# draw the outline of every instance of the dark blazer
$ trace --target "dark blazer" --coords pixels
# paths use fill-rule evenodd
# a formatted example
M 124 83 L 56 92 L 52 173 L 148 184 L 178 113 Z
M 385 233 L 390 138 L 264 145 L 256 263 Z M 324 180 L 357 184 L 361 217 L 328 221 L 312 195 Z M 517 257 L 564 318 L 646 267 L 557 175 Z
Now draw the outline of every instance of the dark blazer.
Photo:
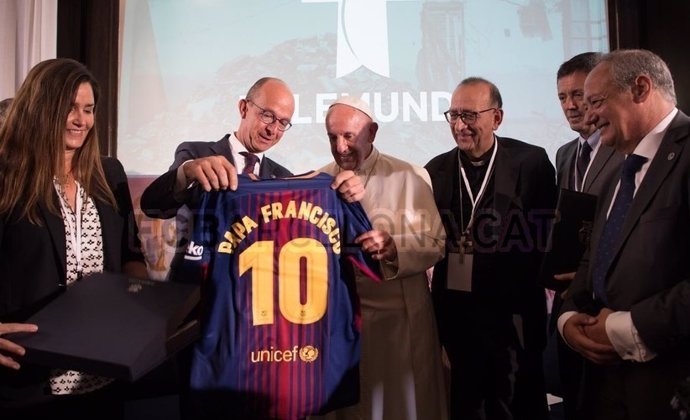
M 63 217 L 48 212 L 44 205 L 38 205 L 42 226 L 33 225 L 25 219 L 10 222 L 0 217 L 0 322 L 21 322 L 62 290 L 66 277 L 66 249 Z M 122 166 L 116 159 L 103 157 L 102 162 L 106 178 L 118 205 L 117 209 L 102 201 L 95 200 L 101 222 L 104 258 L 104 271 L 120 272 L 124 263 L 131 261 L 144 261 L 138 236 L 127 179 Z M 20 388 L 26 386 L 24 397 L 28 397 L 33 392 L 39 393 L 47 378 L 47 370 L 24 365 L 17 373 L 0 367 L 0 409 L 5 401 L 15 399 Z
M 690 319 L 690 232 L 690 118 L 680 111 L 672 122 L 646 175 L 638 189 L 622 229 L 621 240 L 616 246 L 614 261 L 607 275 L 607 296 L 612 309 L 631 311 L 633 320 L 644 342 L 656 352 L 672 351 L 682 344 L 690 344 L 690 323 L 678 321 Z M 612 182 L 601 205 L 593 229 L 590 256 L 597 248 L 616 183 Z M 579 290 L 592 291 L 590 258 L 584 258 L 573 284 Z M 566 310 L 579 308 L 570 298 L 566 303 Z
M 618 179 L 620 172 L 624 156 L 611 147 L 600 144 L 599 148 L 590 166 L 584 185 L 583 192 L 595 195 L 598 197 L 603 194 L 610 183 Z M 573 180 L 577 150 L 579 138 L 576 138 L 560 147 L 557 151 L 556 156 L 557 183 L 560 188 L 571 189 L 575 189 Z M 560 311 L 563 301 L 559 293 L 554 298 L 552 310 L 553 316 L 549 325 L 549 331 L 554 332 L 556 328 L 557 315 Z
M 659 356 L 651 362 L 633 365 L 642 367 L 653 362 L 656 366 L 654 380 L 668 383 L 670 387 L 690 372 L 690 119 L 680 111 L 671 123 L 645 176 L 637 191 L 622 228 L 621 238 L 615 247 L 614 260 L 607 274 L 607 298 L 613 311 L 630 311 L 633 322 L 643 342 Z M 616 184 L 612 182 L 601 202 L 593 228 L 590 251 L 583 259 L 562 311 L 584 311 L 582 296 L 592 296 L 592 268 L 589 263 L 597 249 Z M 668 389 L 661 390 L 661 382 L 647 384 L 650 392 L 672 392 Z
M 509 317 L 513 314 L 540 317 L 545 315 L 544 296 L 536 281 L 545 239 L 546 215 L 553 211 L 556 199 L 555 172 L 544 149 L 514 139 L 498 137 L 498 147 L 495 164 L 493 200 L 493 215 L 498 222 L 494 224 L 494 234 L 500 238 L 494 249 L 479 253 L 475 252 L 474 259 L 472 293 L 495 313 Z M 425 166 L 431 178 L 435 199 L 449 240 L 457 240 L 459 216 L 452 203 L 459 190 L 458 149 L 454 149 L 434 158 Z M 433 274 L 433 293 L 442 293 L 446 288 L 447 261 L 445 259 L 436 264 Z M 545 343 L 544 323 L 540 320 L 541 328 L 535 328 L 526 339 L 530 346 L 542 347 Z M 506 227 L 514 234 L 518 230 L 528 236 L 523 236 L 525 247 L 506 243 Z
M 621 154 L 616 152 L 613 148 L 601 144 L 591 164 L 585 180 L 583 191 L 592 194 L 599 196 L 603 191 L 606 186 L 609 179 L 619 173 L 621 162 L 625 159 Z M 562 188 L 575 189 L 573 185 L 573 180 L 577 148 L 579 137 L 565 144 L 558 149 L 556 155 L 557 185 Z
M 176 149 L 174 161 L 169 170 L 151 183 L 144 191 L 141 198 L 141 208 L 148 217 L 166 219 L 176 217 L 176 232 L 177 236 L 176 253 L 171 263 L 169 279 L 175 278 L 176 268 L 181 264 L 184 252 L 188 244 L 190 235 L 190 229 L 193 224 L 193 215 L 189 207 L 199 196 L 202 191 L 199 187 L 190 189 L 188 194 L 179 202 L 174 193 L 178 167 L 186 161 L 203 157 L 220 155 L 226 157 L 230 163 L 234 164 L 232 153 L 229 140 L 230 134 L 226 134 L 223 138 L 215 142 L 183 142 Z M 260 165 L 259 174 L 261 178 L 268 178 L 287 177 L 293 175 L 287 169 L 268 158 L 264 155 Z
M 223 156 L 234 165 L 234 161 L 229 140 L 230 134 L 226 134 L 222 139 L 214 142 L 183 142 L 176 149 L 173 163 L 167 172 L 156 179 L 146 188 L 141 197 L 141 207 L 145 214 L 150 217 L 164 219 L 174 217 L 179 209 L 187 203 L 175 200 L 174 193 L 178 166 L 189 160 L 216 155 Z M 264 156 L 260 163 L 259 178 L 275 178 L 292 176 L 291 172 L 268 157 Z

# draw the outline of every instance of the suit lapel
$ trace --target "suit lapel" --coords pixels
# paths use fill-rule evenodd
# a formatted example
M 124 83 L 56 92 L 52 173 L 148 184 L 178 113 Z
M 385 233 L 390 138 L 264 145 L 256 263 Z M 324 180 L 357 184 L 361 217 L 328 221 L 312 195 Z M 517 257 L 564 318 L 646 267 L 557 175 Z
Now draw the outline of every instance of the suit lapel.
M 266 178 L 275 178 L 274 170 L 272 166 L 272 162 L 264 155 L 264 156 L 260 163 L 259 173 L 259 177 L 263 179 Z
M 606 190 L 602 192 L 600 199 L 598 200 L 596 213 L 591 236 L 589 250 L 587 251 L 589 254 L 589 270 L 590 276 L 587 277 L 591 280 L 591 274 L 599 245 L 599 243 L 607 218 L 608 209 L 610 208 L 613 194 L 617 185 L 617 182 L 611 182 Z
M 224 137 L 211 146 L 214 155 L 221 155 L 225 157 L 231 164 L 235 165 L 229 140 L 230 134 L 226 134 Z
M 230 134 L 226 134 L 223 138 L 211 146 L 213 154 L 225 156 L 231 164 L 235 166 L 239 172 L 240 168 L 235 164 L 229 139 Z M 264 155 L 260 162 L 259 173 L 259 178 L 275 178 L 273 162 Z
M 59 272 L 62 274 L 60 278 L 64 280 L 66 277 L 66 242 L 64 222 L 62 218 L 52 213 L 46 208 L 44 204 L 39 204 L 38 207 L 48 230 L 51 238 L 56 259 L 59 265 Z M 57 196 L 55 198 L 57 201 Z
M 108 256 L 120 255 L 112 250 L 108 249 L 109 244 L 115 244 L 120 243 L 118 225 L 112 222 L 115 218 L 113 214 L 115 210 L 111 207 L 98 200 L 94 200 L 101 222 L 101 227 L 103 239 L 104 269 L 119 271 L 120 267 L 114 266 L 112 259 L 108 260 Z M 39 204 L 39 210 L 45 222 L 51 238 L 56 258 L 59 264 L 59 269 L 63 279 L 66 278 L 66 235 L 63 218 L 50 213 L 44 204 Z
M 596 154 L 594 159 L 590 166 L 585 180 L 585 184 L 583 190 L 585 192 L 589 191 L 592 185 L 606 165 L 609 160 L 614 153 L 614 149 L 610 147 L 606 147 L 601 144 Z
M 677 127 L 680 121 L 680 117 L 685 115 L 679 113 L 672 123 L 663 139 L 659 148 L 645 176 L 636 193 L 628 213 L 622 226 L 620 238 L 614 251 L 614 255 L 618 253 L 630 234 L 632 230 L 639 220 L 642 213 L 647 207 L 678 160 L 687 140 L 690 135 L 687 117 L 684 125 Z
M 564 151 L 565 158 L 563 163 L 562 174 L 561 185 L 565 185 L 568 189 L 575 189 L 574 180 L 574 175 L 573 171 L 575 163 L 575 159 L 577 152 L 577 146 L 579 138 L 572 141 L 568 144 L 568 149 Z

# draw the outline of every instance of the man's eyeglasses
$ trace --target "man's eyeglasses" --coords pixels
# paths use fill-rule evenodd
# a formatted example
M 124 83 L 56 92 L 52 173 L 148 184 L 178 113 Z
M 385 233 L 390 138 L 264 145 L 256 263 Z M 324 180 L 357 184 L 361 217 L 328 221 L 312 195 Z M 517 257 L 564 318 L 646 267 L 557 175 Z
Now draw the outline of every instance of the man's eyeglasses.
M 290 121 L 286 119 L 278 119 L 273 112 L 267 110 L 259 106 L 251 100 L 245 100 L 250 103 L 260 110 L 259 114 L 260 118 L 264 123 L 268 125 L 272 124 L 277 121 L 278 123 L 278 129 L 282 131 L 287 131 L 292 125 Z
M 492 107 L 487 109 L 475 112 L 471 111 L 466 111 L 458 112 L 453 110 L 449 110 L 443 113 L 446 119 L 450 124 L 456 124 L 459 118 L 464 124 L 470 125 L 476 122 L 480 114 L 486 112 L 497 109 L 496 107 Z

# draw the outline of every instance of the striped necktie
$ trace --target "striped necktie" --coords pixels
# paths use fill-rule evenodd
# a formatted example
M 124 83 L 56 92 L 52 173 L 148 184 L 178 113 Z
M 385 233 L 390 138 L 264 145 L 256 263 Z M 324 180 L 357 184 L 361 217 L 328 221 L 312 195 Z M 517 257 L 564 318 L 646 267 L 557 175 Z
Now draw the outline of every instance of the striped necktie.
M 258 156 L 254 154 L 247 152 L 240 152 L 240 154 L 244 157 L 245 163 L 245 165 L 242 171 L 242 174 L 250 174 L 254 173 L 255 168 L 256 164 L 259 160 Z

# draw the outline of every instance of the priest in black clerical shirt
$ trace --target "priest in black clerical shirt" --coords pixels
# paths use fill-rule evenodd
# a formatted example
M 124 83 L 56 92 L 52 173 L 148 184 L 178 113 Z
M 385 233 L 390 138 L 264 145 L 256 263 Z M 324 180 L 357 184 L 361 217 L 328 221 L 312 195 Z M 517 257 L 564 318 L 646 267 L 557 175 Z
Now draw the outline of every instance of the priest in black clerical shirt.
M 445 114 L 457 147 L 432 159 L 426 166 L 432 181 L 436 203 L 448 235 L 446 258 L 435 266 L 432 287 L 441 341 L 449 357 L 451 366 L 451 419 L 548 419 L 542 367 L 542 353 L 546 343 L 546 314 L 544 290 L 537 282 L 537 276 L 546 241 L 546 233 L 556 200 L 555 172 L 544 149 L 514 139 L 499 137 L 494 134 L 503 120 L 502 99 L 496 86 L 483 78 L 467 78 L 459 84 L 452 95 L 450 108 Z

